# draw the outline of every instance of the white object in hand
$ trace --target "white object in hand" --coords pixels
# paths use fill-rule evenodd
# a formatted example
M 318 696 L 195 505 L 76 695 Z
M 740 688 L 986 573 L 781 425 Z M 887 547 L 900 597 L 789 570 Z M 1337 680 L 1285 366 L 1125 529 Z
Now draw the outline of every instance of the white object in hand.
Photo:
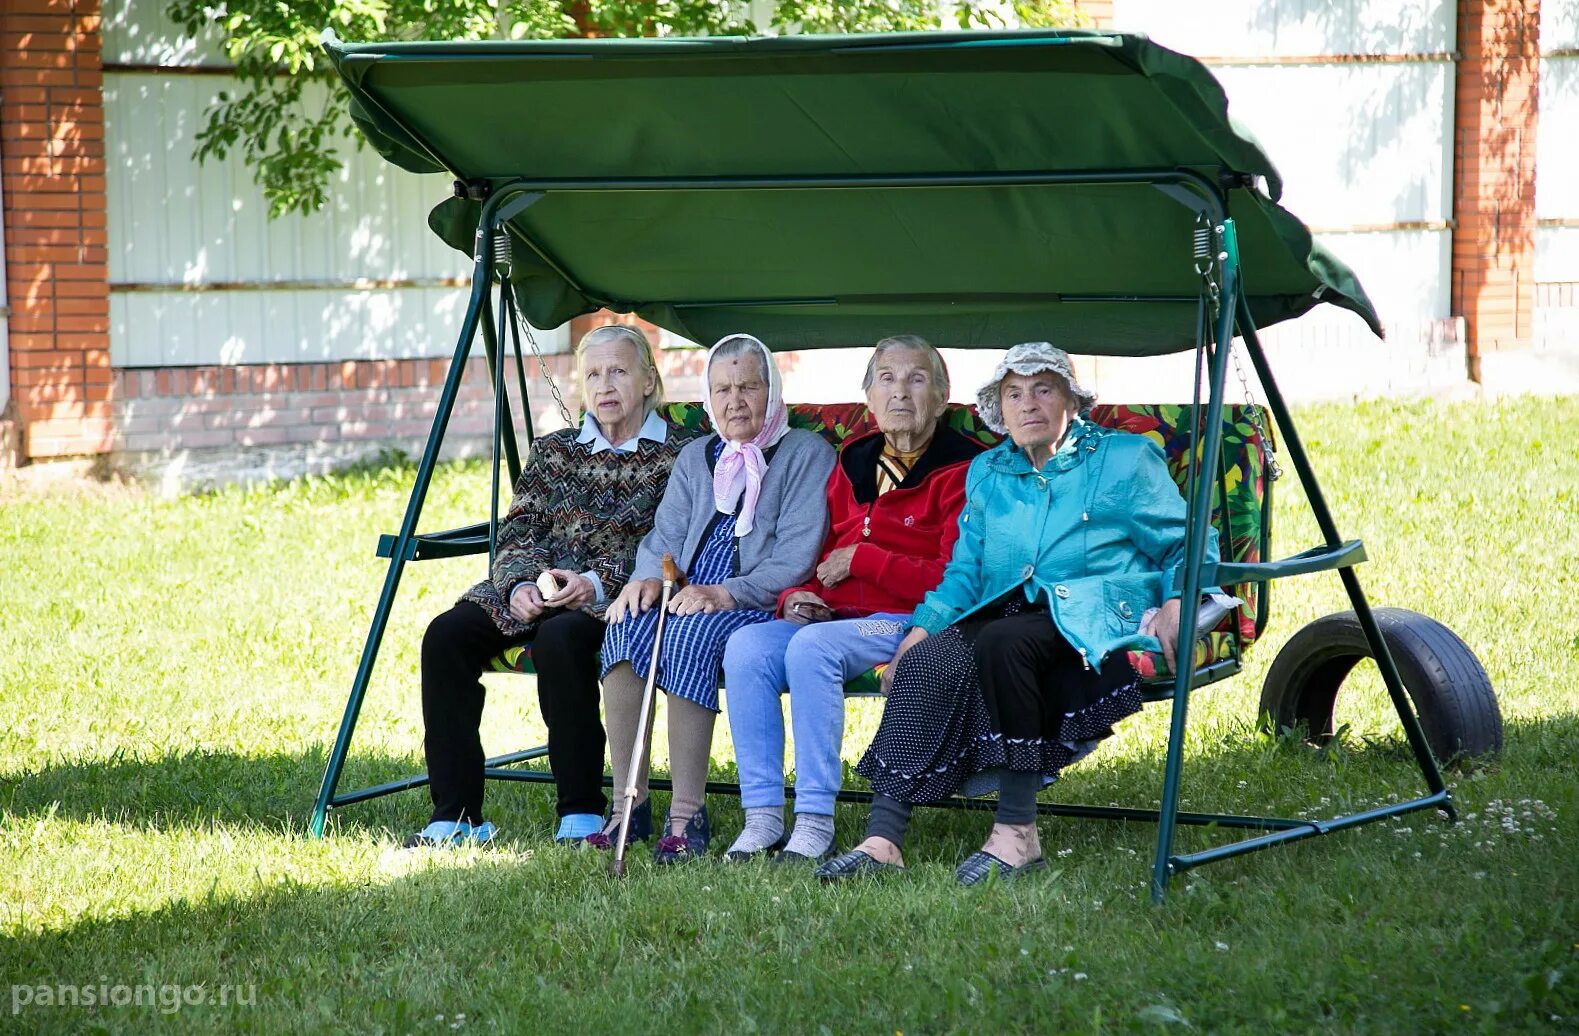
M 551 572 L 543 571 L 537 579 L 536 584 L 542 596 L 546 599 L 559 592 L 560 586 Z

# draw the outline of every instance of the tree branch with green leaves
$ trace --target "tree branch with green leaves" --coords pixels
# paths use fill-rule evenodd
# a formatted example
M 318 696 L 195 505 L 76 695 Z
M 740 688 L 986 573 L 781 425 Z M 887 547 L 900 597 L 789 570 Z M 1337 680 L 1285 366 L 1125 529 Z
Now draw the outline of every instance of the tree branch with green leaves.
M 751 35 L 761 31 L 746 14 L 746 5 L 725 0 L 502 0 L 227 0 L 217 9 L 209 0 L 169 0 L 166 13 L 192 37 L 217 25 L 240 89 L 220 92 L 197 134 L 193 156 L 201 163 L 239 152 L 268 202 L 270 217 L 315 213 L 328 202 L 333 178 L 343 168 L 342 147 L 363 145 L 348 116 L 348 97 L 321 53 L 318 39 L 326 26 L 348 40 L 414 40 L 545 39 L 596 36 L 686 36 Z M 933 30 L 949 25 L 963 29 L 1082 24 L 1075 0 L 1031 0 L 1006 4 L 992 0 L 777 0 L 769 28 L 776 32 L 849 33 Z

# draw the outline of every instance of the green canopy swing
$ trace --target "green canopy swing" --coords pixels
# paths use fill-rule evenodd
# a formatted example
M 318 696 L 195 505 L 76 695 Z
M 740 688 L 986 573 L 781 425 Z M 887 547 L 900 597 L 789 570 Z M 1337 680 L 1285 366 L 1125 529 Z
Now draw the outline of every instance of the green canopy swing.
M 1262 703 L 1277 722 L 1329 733 L 1334 695 L 1358 658 L 1374 657 L 1427 787 L 1418 798 L 1325 821 L 1180 812 L 1178 799 L 1189 691 L 1237 670 L 1244 640 L 1157 683 L 1173 707 L 1160 809 L 1043 804 L 1050 814 L 1158 821 L 1152 892 L 1160 901 L 1171 874 L 1222 858 L 1416 810 L 1454 811 L 1434 753 L 1494 751 L 1501 741 L 1495 701 L 1478 661 L 1450 631 L 1422 615 L 1368 606 L 1353 567 L 1365 558 L 1360 541 L 1340 538 L 1255 331 L 1327 303 L 1352 311 L 1380 336 L 1379 318 L 1355 277 L 1278 204 L 1282 182 L 1263 150 L 1229 119 L 1224 91 L 1202 64 L 1136 36 L 1067 30 L 748 38 L 345 44 L 325 33 L 325 51 L 353 97 L 353 119 L 384 158 L 409 171 L 451 173 L 456 194 L 431 212 L 433 231 L 474 258 L 471 296 L 401 528 L 379 542 L 389 568 L 310 824 L 321 836 L 328 809 L 426 784 L 422 775 L 346 793 L 337 786 L 404 565 L 413 560 L 490 552 L 496 537 L 500 465 L 517 477 L 521 450 L 504 382 L 508 351 L 525 400 L 521 320 L 545 328 L 600 309 L 634 314 L 696 342 L 747 331 L 780 350 L 864 346 L 895 332 L 919 334 L 941 347 L 1002 349 L 1022 340 L 1050 340 L 1074 353 L 1148 356 L 1196 350 L 1197 375 L 1179 471 L 1189 508 L 1184 599 L 1213 584 L 1259 587 L 1255 632 L 1266 619 L 1266 583 L 1283 576 L 1338 570 L 1354 609 L 1302 629 L 1275 663 Z M 1202 562 L 1215 507 L 1225 523 L 1224 386 L 1236 332 L 1261 383 L 1285 449 L 1313 509 L 1323 543 L 1289 558 Z M 417 526 L 468 353 L 480 329 L 493 380 L 496 412 L 492 511 L 487 524 L 427 534 Z M 1197 853 L 1174 853 L 1176 823 L 1212 824 L 1260 833 Z M 488 760 L 489 777 L 543 781 L 548 775 L 511 766 L 544 755 L 540 748 Z M 1232 408 L 1256 423 L 1254 441 L 1271 448 L 1257 408 Z M 1197 616 L 1185 608 L 1180 644 L 1197 642 Z

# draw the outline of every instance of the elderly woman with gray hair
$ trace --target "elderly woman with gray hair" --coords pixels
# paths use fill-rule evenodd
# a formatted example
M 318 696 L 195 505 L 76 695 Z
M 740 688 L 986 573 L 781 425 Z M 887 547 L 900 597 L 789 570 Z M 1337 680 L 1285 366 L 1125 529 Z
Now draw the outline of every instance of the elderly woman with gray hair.
M 484 757 L 479 730 L 485 692 L 479 678 L 493 656 L 510 646 L 531 642 L 539 698 L 548 733 L 549 763 L 557 785 L 558 842 L 577 842 L 600 829 L 605 805 L 602 782 L 605 735 L 599 716 L 597 653 L 604 631 L 603 613 L 610 599 L 623 590 L 680 450 L 695 434 L 671 428 L 653 411 L 663 402 L 663 384 L 646 337 L 635 328 L 610 324 L 584 334 L 574 352 L 587 413 L 580 427 L 539 436 L 515 486 L 513 500 L 501 526 L 491 574 L 430 624 L 421 647 L 421 679 L 425 750 L 433 809 L 428 826 L 405 843 L 410 848 L 490 841 L 496 829 L 483 819 Z
M 949 395 L 949 374 L 940 354 L 920 337 L 905 335 L 880 340 L 871 356 L 862 386 L 879 432 L 846 440 L 826 490 L 832 525 L 813 578 L 780 594 L 778 620 L 746 627 L 731 637 L 724 658 L 725 686 L 747 823 L 726 856 L 736 862 L 780 850 L 777 862 L 822 861 L 832 855 L 834 803 L 842 782 L 841 750 L 844 730 L 844 684 L 850 679 L 894 655 L 916 605 L 939 582 L 955 538 L 968 466 L 984 447 L 941 424 Z M 781 698 L 787 691 L 793 725 L 796 781 L 794 832 L 784 838 L 784 721 Z
M 985 844 L 956 869 L 958 881 L 970 886 L 995 876 L 1003 880 L 1045 866 L 1035 823 L 1038 789 L 1112 733 L 1112 725 L 1141 708 L 1140 681 L 1125 652 L 1132 649 L 1160 650 L 1173 665 L 1180 609 L 1175 577 L 1184 561 L 1185 505 L 1157 444 L 1142 436 L 1104 429 L 1084 417 L 1095 397 L 1078 384 L 1068 355 L 1045 342 L 1013 346 L 977 398 L 982 420 L 1007 439 L 971 463 L 953 556 L 938 587 L 921 603 L 884 679 L 892 684 L 878 733 L 857 767 L 875 789 L 866 839 L 855 849 L 822 865 L 817 875 L 830 880 L 903 868 L 902 846 L 912 804 L 942 801 L 957 791 L 976 796 L 996 787 L 999 795 L 995 823 Z M 1212 536 L 1207 557 L 1217 557 Z
M 651 531 L 642 541 L 631 580 L 610 608 L 601 659 L 615 788 L 630 787 L 628 768 L 637 738 L 645 678 L 652 660 L 663 554 L 673 554 L 689 583 L 670 598 L 658 660 L 657 685 L 668 694 L 667 722 L 673 791 L 668 822 L 654 850 L 657 863 L 674 865 L 705 854 L 712 833 L 704 800 L 713 728 L 719 707 L 718 682 L 726 641 L 737 629 L 771 620 L 780 593 L 808 577 L 829 523 L 821 491 L 834 464 L 833 449 L 815 433 L 789 428 L 777 369 L 765 344 L 748 335 L 729 335 L 712 346 L 706 361 L 706 410 L 716 432 L 690 445 L 680 453 Z M 644 745 L 642 771 L 633 778 L 638 791 L 626 838 L 642 840 L 651 833 Z M 608 824 L 588 844 L 610 849 L 619 832 L 625 798 L 620 796 Z

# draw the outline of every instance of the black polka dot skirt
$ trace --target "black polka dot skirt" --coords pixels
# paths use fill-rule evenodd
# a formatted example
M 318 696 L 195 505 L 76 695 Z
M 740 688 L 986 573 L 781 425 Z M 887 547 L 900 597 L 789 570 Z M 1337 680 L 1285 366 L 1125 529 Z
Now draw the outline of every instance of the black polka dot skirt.
M 1123 653 L 1104 659 L 1101 672 L 1086 668 L 1073 648 L 1059 653 L 1045 675 L 1045 692 L 1059 704 L 1047 710 L 1040 736 L 1007 737 L 995 729 L 979 682 L 974 645 L 978 634 L 989 622 L 1035 608 L 1017 594 L 927 638 L 908 651 L 897 668 L 878 732 L 856 768 L 876 792 L 906 803 L 941 802 L 957 792 L 973 797 L 995 790 L 996 780 L 988 772 L 1000 769 L 1041 773 L 1049 781 L 1111 734 L 1113 725 L 1141 709 L 1140 679 Z

